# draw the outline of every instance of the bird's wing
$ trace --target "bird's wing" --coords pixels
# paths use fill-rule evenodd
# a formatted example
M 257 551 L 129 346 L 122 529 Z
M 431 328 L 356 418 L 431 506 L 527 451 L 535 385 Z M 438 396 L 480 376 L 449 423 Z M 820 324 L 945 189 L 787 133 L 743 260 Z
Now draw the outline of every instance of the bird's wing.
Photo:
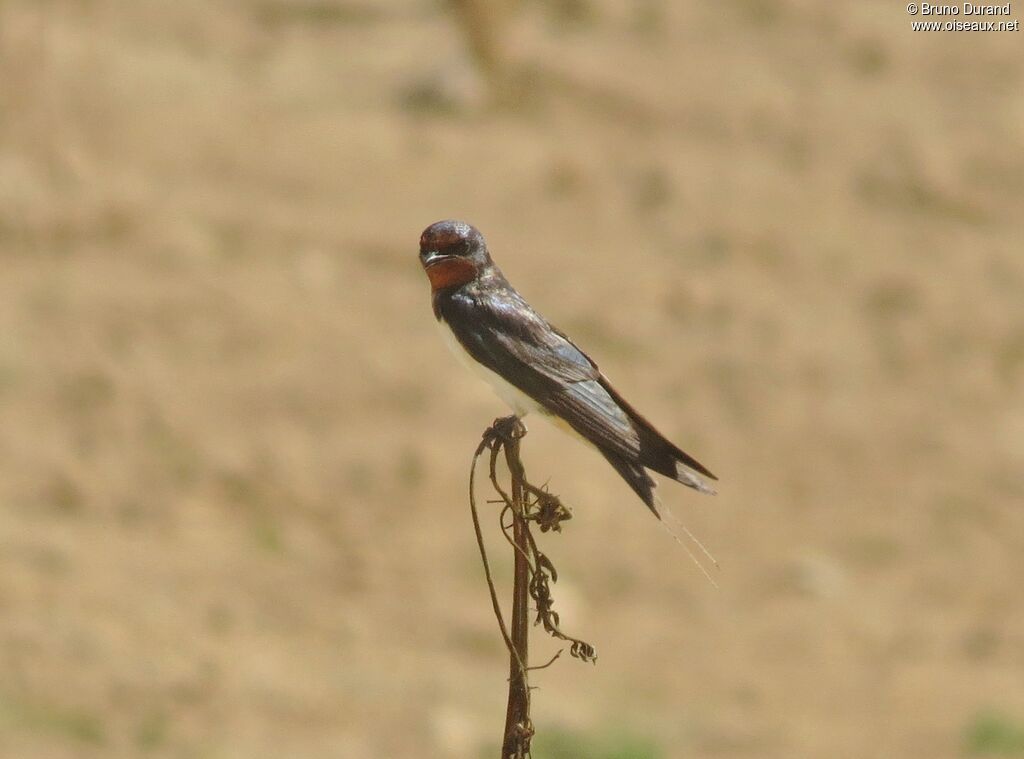
M 544 408 L 568 422 L 575 431 L 599 448 L 636 460 L 641 454 L 640 436 L 630 417 L 604 386 L 604 380 L 595 363 L 563 334 L 541 317 L 516 293 L 510 290 L 491 291 L 484 298 L 453 297 L 442 308 L 442 314 L 459 341 L 475 359 L 539 402 Z
M 488 291 L 484 298 L 465 294 L 447 299 L 440 311 L 459 341 L 475 359 L 539 402 L 548 412 L 561 418 L 607 457 L 613 456 L 632 466 L 638 464 L 700 491 L 710 493 L 715 492 L 699 475 L 716 479 L 709 470 L 666 438 L 615 390 L 590 358 L 538 314 L 512 288 Z

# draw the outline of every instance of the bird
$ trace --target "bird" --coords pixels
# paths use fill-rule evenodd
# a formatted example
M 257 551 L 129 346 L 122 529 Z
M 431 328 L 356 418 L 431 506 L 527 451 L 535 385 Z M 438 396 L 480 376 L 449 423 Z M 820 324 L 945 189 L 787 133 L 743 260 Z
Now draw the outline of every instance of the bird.
M 492 260 L 483 234 L 465 221 L 445 220 L 433 223 L 421 233 L 419 259 L 431 286 L 433 313 L 446 343 L 467 367 L 487 382 L 520 420 L 532 411 L 595 447 L 654 514 L 661 520 L 650 470 L 708 495 L 716 492 L 706 480 L 718 480 L 710 470 L 666 438 L 615 389 L 593 360 L 566 335 L 540 315 L 512 286 Z

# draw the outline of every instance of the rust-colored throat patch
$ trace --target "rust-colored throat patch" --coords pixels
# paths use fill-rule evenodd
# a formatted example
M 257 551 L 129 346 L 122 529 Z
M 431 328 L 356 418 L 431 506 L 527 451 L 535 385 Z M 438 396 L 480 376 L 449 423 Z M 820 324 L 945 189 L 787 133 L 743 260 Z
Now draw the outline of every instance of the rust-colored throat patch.
M 432 290 L 436 291 L 452 287 L 460 286 L 474 279 L 476 275 L 476 265 L 469 259 L 458 257 L 439 259 L 427 266 L 425 270 L 432 286 Z

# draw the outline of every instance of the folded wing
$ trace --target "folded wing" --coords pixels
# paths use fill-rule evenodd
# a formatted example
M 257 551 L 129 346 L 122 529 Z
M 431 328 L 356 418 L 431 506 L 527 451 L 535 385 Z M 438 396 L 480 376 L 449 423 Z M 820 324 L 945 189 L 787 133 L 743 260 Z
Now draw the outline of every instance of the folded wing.
M 714 492 L 696 473 L 715 479 L 708 470 L 665 438 L 618 394 L 588 356 L 538 314 L 512 288 L 502 288 L 478 299 L 462 292 L 441 305 L 441 314 L 460 342 L 477 361 L 502 376 L 539 402 L 548 412 L 562 418 L 579 434 L 596 447 L 656 515 L 653 493 L 654 481 L 644 472 L 645 467 L 703 492 Z

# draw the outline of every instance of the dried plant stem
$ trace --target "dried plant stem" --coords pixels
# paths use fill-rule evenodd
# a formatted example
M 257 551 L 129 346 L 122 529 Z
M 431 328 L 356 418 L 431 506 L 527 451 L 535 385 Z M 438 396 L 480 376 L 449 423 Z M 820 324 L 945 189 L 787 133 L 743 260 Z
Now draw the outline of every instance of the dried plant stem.
M 511 757 L 519 758 L 529 751 L 529 741 L 533 733 L 530 715 L 528 672 L 528 625 L 527 620 L 529 596 L 528 591 L 530 576 L 527 552 L 530 548 L 527 524 L 525 518 L 526 508 L 523 498 L 522 475 L 523 468 L 519 458 L 519 438 L 514 438 L 504 444 L 505 457 L 511 475 L 512 523 L 514 554 L 514 577 L 511 628 L 511 640 L 509 688 L 502 754 L 503 759 Z
M 491 81 L 492 85 L 498 82 L 504 73 L 504 36 L 503 32 L 506 10 L 502 3 L 498 3 L 493 0 L 449 0 L 462 29 L 474 62 Z
M 588 643 L 564 634 L 560 629 L 550 592 L 550 584 L 556 581 L 557 573 L 552 563 L 539 548 L 531 532 L 531 523 L 536 523 L 542 532 L 561 531 L 561 522 L 571 518 L 571 512 L 553 495 L 529 482 L 520 458 L 520 440 L 526 435 L 526 429 L 516 416 L 499 419 L 486 431 L 474 454 L 470 477 L 470 503 L 473 522 L 493 609 L 510 656 L 508 699 L 502 745 L 502 759 L 526 759 L 530 754 L 530 745 L 534 732 L 530 711 L 530 687 L 528 681 L 528 609 L 532 598 L 537 612 L 536 621 L 553 637 L 569 642 L 571 655 L 584 661 L 595 662 L 597 653 Z M 505 538 L 513 548 L 514 576 L 510 632 L 505 623 L 490 569 L 475 501 L 475 466 L 484 450 L 490 450 L 489 469 L 490 481 L 502 505 L 500 524 Z M 497 471 L 498 458 L 503 449 L 512 487 L 507 492 L 500 484 Z M 548 666 L 557 658 L 557 654 L 539 669 Z

